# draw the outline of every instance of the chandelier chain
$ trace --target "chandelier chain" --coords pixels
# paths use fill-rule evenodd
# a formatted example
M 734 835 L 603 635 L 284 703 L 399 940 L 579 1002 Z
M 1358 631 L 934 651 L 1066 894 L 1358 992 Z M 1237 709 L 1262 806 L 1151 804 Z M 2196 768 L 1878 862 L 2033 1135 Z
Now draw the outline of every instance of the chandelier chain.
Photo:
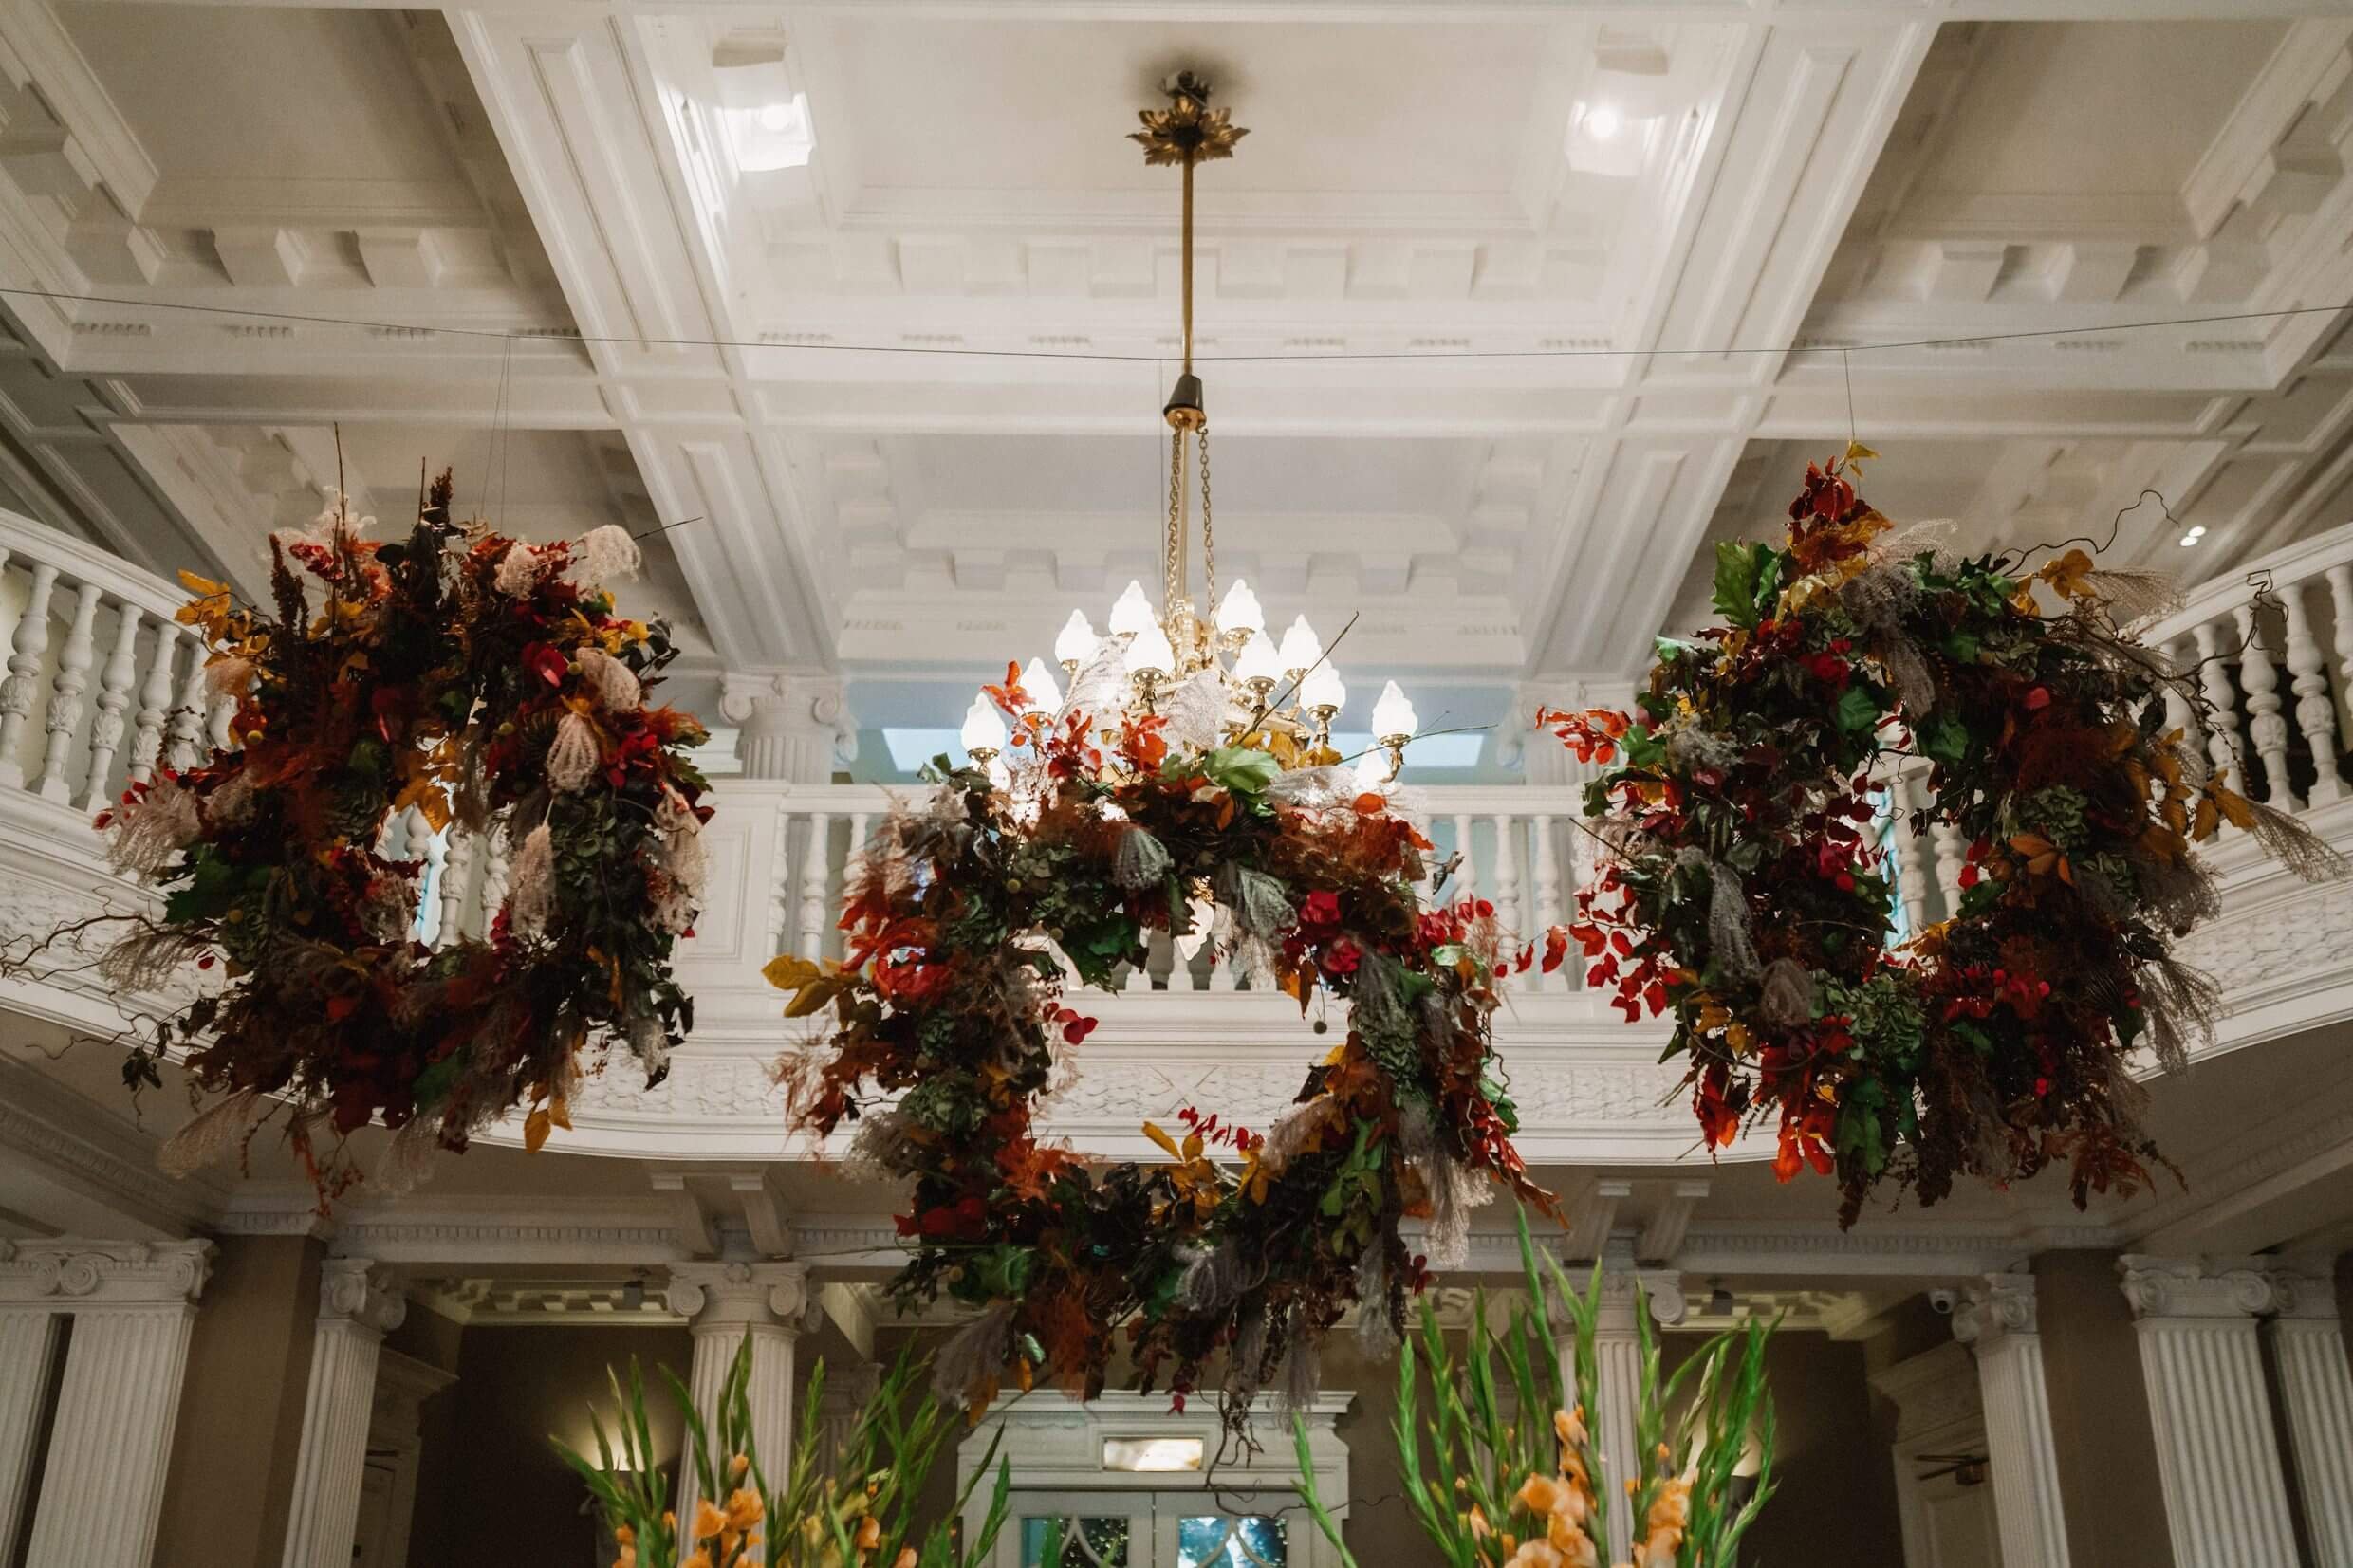
M 1184 560 L 1183 432 L 1182 428 L 1172 428 L 1167 522 L 1163 548 L 1163 615 L 1172 614 L 1183 592 L 1185 573 Z
M 1218 602 L 1215 565 L 1211 488 L 1211 463 L 1208 427 L 1205 419 L 1195 432 L 1198 449 L 1199 482 L 1204 554 L 1205 589 L 1204 608 L 1214 614 Z

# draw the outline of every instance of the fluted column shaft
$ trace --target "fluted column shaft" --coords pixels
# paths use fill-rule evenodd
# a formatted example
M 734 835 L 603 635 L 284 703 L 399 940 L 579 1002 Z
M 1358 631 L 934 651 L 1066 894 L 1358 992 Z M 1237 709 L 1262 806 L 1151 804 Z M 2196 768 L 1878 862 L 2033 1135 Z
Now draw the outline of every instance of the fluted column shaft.
M 1642 1393 L 1640 1338 L 1637 1322 L 1638 1296 L 1658 1322 L 1670 1325 L 1682 1320 L 1686 1308 L 1679 1277 L 1670 1272 L 1612 1268 L 1603 1273 L 1603 1299 L 1594 1335 L 1596 1374 L 1595 1408 L 1585 1413 L 1604 1471 L 1597 1487 L 1608 1511 L 1609 1542 L 1615 1559 L 1629 1558 L 1633 1521 L 1626 1484 L 1642 1473 L 1635 1435 Z M 1574 1345 L 1563 1342 L 1563 1383 L 1574 1398 Z
M 2032 1277 L 2025 1274 L 1992 1274 L 1972 1292 L 1954 1317 L 1955 1336 L 1971 1348 L 1977 1368 L 2004 1568 L 2066 1568 L 2069 1561 Z
M 752 1443 L 770 1489 L 784 1489 L 791 1452 L 796 1343 L 808 1301 L 805 1264 L 786 1262 L 682 1264 L 672 1266 L 668 1299 L 671 1309 L 689 1319 L 694 1346 L 689 1386 L 698 1416 L 714 1432 L 727 1382 L 740 1347 L 750 1338 L 750 1360 L 747 1390 Z M 681 1467 L 680 1519 L 691 1520 L 697 1490 L 692 1457 Z M 730 1456 L 713 1453 L 713 1462 L 722 1463 Z
M 197 1299 L 209 1276 L 213 1247 L 210 1242 L 145 1243 L 57 1239 L 0 1245 L 0 1303 L 70 1314 L 73 1323 L 25 1556 L 28 1564 L 146 1568 L 152 1557 Z
M 60 1316 L 45 1307 L 0 1308 L 0 1563 L 13 1560 L 17 1534 L 33 1481 L 32 1465 L 36 1427 L 57 1337 Z
M 347 1568 L 353 1555 L 381 1339 L 404 1317 L 405 1301 L 367 1260 L 341 1258 L 324 1262 L 283 1562 L 286 1568 Z
M 2285 1271 L 2270 1274 L 2275 1317 L 2266 1329 L 2272 1338 L 2285 1421 L 2316 1568 L 2353 1568 L 2353 1364 L 2349 1364 L 2331 1278 L 2325 1275 Z
M 2120 1261 L 2125 1296 L 2131 1304 L 2157 1445 L 2160 1481 L 2177 1562 L 2200 1568 L 2276 1568 L 2298 1561 L 2283 1464 L 2274 1431 L 2253 1315 L 2267 1307 L 2271 1292 L 2262 1275 L 2249 1268 L 2212 1267 L 2197 1261 L 2127 1255 Z

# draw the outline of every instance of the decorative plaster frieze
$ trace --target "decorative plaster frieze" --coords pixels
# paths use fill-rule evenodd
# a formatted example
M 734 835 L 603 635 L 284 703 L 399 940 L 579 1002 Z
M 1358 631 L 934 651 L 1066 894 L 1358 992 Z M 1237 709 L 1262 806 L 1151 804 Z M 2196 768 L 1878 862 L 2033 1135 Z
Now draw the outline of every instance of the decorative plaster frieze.
M 11 1243 L 0 1241 L 0 1301 L 52 1303 L 61 1310 L 79 1311 L 88 1307 L 146 1306 L 174 1302 L 194 1304 L 208 1282 L 215 1247 L 204 1240 L 161 1243 L 100 1241 L 69 1237 Z

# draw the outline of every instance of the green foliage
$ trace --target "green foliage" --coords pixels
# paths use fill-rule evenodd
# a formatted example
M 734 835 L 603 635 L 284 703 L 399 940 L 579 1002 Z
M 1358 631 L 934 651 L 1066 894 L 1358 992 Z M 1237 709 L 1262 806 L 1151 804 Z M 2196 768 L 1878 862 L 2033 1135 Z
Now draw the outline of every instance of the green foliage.
M 1597 1450 L 1599 1373 L 1595 1340 L 1602 1305 L 1600 1270 L 1580 1292 L 1554 1259 L 1533 1247 L 1523 1216 L 1518 1231 L 1529 1297 L 1497 1327 L 1480 1292 L 1467 1343 L 1459 1350 L 1450 1343 L 1426 1299 L 1417 1331 L 1402 1347 L 1393 1432 L 1404 1491 L 1417 1522 L 1448 1568 L 1500 1568 L 1511 1555 L 1503 1539 L 1542 1540 L 1562 1516 L 1536 1511 L 1524 1491 L 1533 1478 L 1574 1485 L 1583 1500 L 1572 1511 L 1602 1564 L 1624 1560 L 1641 1544 L 1662 1544 L 1679 1568 L 1727 1564 L 1772 1490 L 1774 1423 L 1764 1381 L 1769 1325 L 1755 1321 L 1712 1338 L 1668 1375 L 1641 1301 L 1634 1303 L 1640 1372 L 1634 1421 L 1637 1474 L 1610 1476 Z M 1303 1502 L 1346 1568 L 1357 1568 L 1338 1522 L 1318 1494 L 1305 1421 L 1293 1418 Z M 1636 1540 L 1612 1547 L 1603 1499 L 1625 1492 L 1629 1481 Z M 1677 1540 L 1658 1536 L 1650 1519 L 1673 1517 L 1675 1494 L 1688 1492 L 1687 1519 Z M 1754 1486 L 1737 1490 L 1735 1473 L 1752 1448 L 1757 1460 Z M 1566 1369 L 1551 1313 L 1555 1301 L 1569 1328 Z
M 858 1561 L 887 1568 L 911 1552 L 914 1568 L 978 1568 L 989 1559 L 1009 1510 L 1010 1465 L 997 1459 L 994 1438 L 946 1518 L 920 1522 L 913 1511 L 922 1485 L 950 1439 L 966 1430 L 959 1413 L 942 1409 L 927 1386 L 928 1364 L 904 1355 L 884 1375 L 840 1451 L 826 1462 L 814 1422 L 806 1427 L 780 1485 L 770 1485 L 753 1441 L 749 1393 L 751 1344 L 747 1335 L 720 1393 L 716 1423 L 705 1423 L 685 1385 L 665 1367 L 660 1376 L 686 1427 L 679 1480 L 694 1479 L 694 1495 L 741 1528 L 695 1535 L 695 1519 L 681 1519 L 684 1488 L 673 1493 L 653 1441 L 643 1374 L 633 1359 L 626 1382 L 608 1370 L 618 1419 L 612 1431 L 593 1413 L 594 1458 L 551 1439 L 557 1452 L 581 1477 L 623 1549 L 622 1563 L 669 1568 L 701 1547 L 713 1568 L 836 1568 Z M 952 1524 L 992 1463 L 996 1476 L 988 1512 L 972 1540 L 956 1542 Z M 820 1361 L 802 1393 L 803 1410 L 819 1408 L 825 1374 Z

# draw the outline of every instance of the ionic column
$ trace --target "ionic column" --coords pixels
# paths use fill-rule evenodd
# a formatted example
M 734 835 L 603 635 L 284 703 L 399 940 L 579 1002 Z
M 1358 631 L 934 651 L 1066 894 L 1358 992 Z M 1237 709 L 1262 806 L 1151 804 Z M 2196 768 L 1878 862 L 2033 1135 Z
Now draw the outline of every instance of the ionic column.
M 62 1239 L 20 1243 L 0 1268 L 0 1298 L 37 1304 L 45 1300 L 75 1319 L 25 1559 L 28 1564 L 105 1564 L 112 1568 L 145 1568 L 151 1559 L 197 1299 L 208 1278 L 213 1247 L 210 1242 L 141 1243 Z
M 36 1425 L 54 1351 L 60 1317 L 43 1306 L 0 1306 L 0 1563 L 13 1560 L 18 1527 L 31 1484 Z
M 796 1343 L 809 1302 L 804 1264 L 786 1262 L 681 1263 L 671 1266 L 666 1301 L 671 1310 L 690 1319 L 694 1356 L 688 1384 L 697 1411 L 707 1428 L 715 1431 L 724 1389 L 740 1347 L 749 1336 L 751 1347 L 748 1390 L 752 1442 L 770 1488 L 784 1489 L 791 1447 Z M 682 1467 L 681 1520 L 691 1518 L 697 1486 L 691 1456 Z M 713 1453 L 714 1462 L 723 1463 L 730 1456 Z
M 1955 1337 L 1971 1348 L 1978 1374 L 2004 1568 L 2067 1568 L 2068 1555 L 2031 1274 L 1988 1274 L 1982 1286 L 1973 1287 L 1952 1319 Z
M 383 1334 L 404 1319 L 406 1300 L 367 1259 L 331 1258 L 321 1266 L 320 1300 L 283 1561 L 284 1568 L 347 1568 L 352 1558 L 374 1401 L 378 1358 Z
M 785 780 L 806 784 L 830 783 L 838 760 L 855 761 L 856 730 L 843 704 L 840 682 L 830 677 L 773 672 L 748 673 L 729 672 L 723 675 L 720 711 L 739 726 L 738 749 L 746 778 Z
M 2275 1568 L 2298 1560 L 2288 1496 L 2259 1352 L 2255 1314 L 2268 1306 L 2272 1291 L 2263 1275 L 2251 1268 L 2213 1268 L 2199 1261 L 2128 1254 L 2118 1261 L 2124 1294 L 2132 1308 L 2156 1441 L 2167 1521 L 2177 1561 L 2203 1568 Z
M 2353 1568 L 2353 1366 L 2349 1366 L 2332 1280 L 2325 1274 L 2280 1270 L 2268 1273 L 2274 1317 L 2267 1326 L 2275 1355 L 2284 1413 L 2315 1568 Z
M 1609 1539 L 1615 1558 L 1631 1557 L 1632 1518 L 1626 1482 L 1642 1474 L 1635 1435 L 1643 1384 L 1637 1314 L 1638 1292 L 1657 1324 L 1670 1327 L 1680 1322 L 1688 1310 L 1678 1273 L 1608 1266 L 1603 1277 L 1603 1294 L 1594 1335 L 1596 1370 L 1595 1407 L 1585 1415 L 1605 1470 L 1597 1486 L 1609 1511 Z M 1573 1345 L 1562 1345 L 1564 1387 L 1574 1390 Z
M 852 1443 L 866 1406 L 872 1401 L 880 1384 L 881 1368 L 875 1362 L 851 1360 L 838 1369 L 828 1363 L 820 1409 L 808 1414 L 816 1421 L 818 1462 L 829 1472 L 837 1469 Z

